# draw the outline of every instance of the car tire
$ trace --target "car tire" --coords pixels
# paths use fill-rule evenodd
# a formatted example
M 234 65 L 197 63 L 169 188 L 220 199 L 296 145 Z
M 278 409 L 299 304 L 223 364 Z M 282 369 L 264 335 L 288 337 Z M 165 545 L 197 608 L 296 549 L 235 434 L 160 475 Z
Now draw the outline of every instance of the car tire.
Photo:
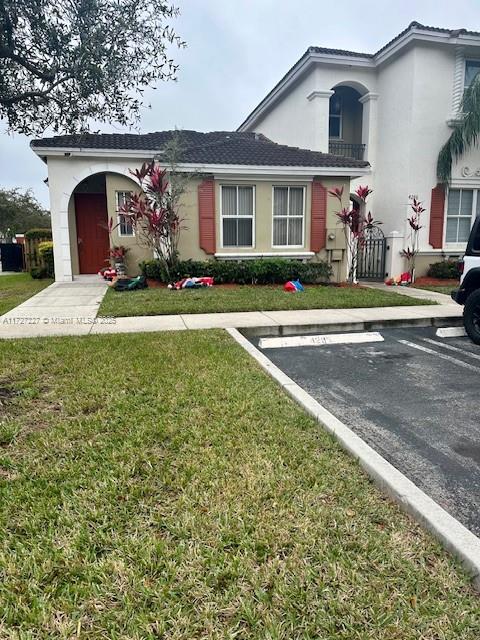
M 473 342 L 480 345 L 480 290 L 477 290 L 470 294 L 465 303 L 464 310 L 464 324 L 466 332 Z

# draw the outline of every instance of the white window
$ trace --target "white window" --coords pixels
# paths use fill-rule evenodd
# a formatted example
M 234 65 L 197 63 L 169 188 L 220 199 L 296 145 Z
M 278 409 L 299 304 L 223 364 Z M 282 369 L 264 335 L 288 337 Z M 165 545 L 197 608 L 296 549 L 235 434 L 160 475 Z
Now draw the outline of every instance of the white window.
M 304 243 L 304 198 L 305 191 L 304 187 L 273 186 L 273 234 L 272 245 L 275 247 L 302 247 Z
M 471 86 L 471 85 L 480 71 L 480 60 L 465 60 L 465 69 L 464 88 L 466 89 Z
M 119 233 L 119 236 L 123 237 L 126 236 L 133 236 L 134 233 L 131 221 L 126 217 L 120 213 L 120 209 L 127 203 L 131 195 L 131 191 L 116 191 L 116 209 Z
M 476 216 L 480 215 L 480 191 L 469 189 L 453 189 L 449 189 L 447 203 L 447 219 L 445 241 L 448 244 L 453 244 L 466 243 L 469 237 L 470 231 Z
M 254 241 L 255 190 L 253 186 L 230 186 L 222 185 L 221 190 L 222 247 L 254 247 Z
M 340 95 L 335 93 L 330 97 L 329 108 L 329 138 L 336 139 L 340 139 L 342 136 L 342 100 Z

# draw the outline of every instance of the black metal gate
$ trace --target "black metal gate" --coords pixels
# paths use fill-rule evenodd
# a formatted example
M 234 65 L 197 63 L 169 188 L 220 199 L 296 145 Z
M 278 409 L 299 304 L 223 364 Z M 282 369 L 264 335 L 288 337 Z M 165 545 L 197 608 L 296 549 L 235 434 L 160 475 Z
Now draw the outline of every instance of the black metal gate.
M 11 243 L 0 243 L 0 260 L 2 267 L 2 271 L 23 271 L 23 247 L 21 244 Z
M 386 240 L 382 231 L 379 227 L 370 227 L 365 229 L 364 238 L 358 247 L 357 256 L 357 279 L 378 280 L 383 281 L 385 276 Z

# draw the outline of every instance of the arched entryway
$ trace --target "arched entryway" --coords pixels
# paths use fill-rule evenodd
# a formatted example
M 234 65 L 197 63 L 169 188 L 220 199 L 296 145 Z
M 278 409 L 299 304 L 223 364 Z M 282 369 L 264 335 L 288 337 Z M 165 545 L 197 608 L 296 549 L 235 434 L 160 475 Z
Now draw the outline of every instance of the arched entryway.
M 329 152 L 333 154 L 363 160 L 364 158 L 365 146 L 362 141 L 363 113 L 363 106 L 360 100 L 362 94 L 358 88 L 342 84 L 333 87 L 333 93 L 330 98 L 329 113 Z
M 74 210 L 74 220 L 76 232 L 76 271 L 80 274 L 95 274 L 106 264 L 110 244 L 108 228 L 108 216 L 106 186 L 106 174 L 95 174 L 85 179 L 77 185 L 72 195 Z

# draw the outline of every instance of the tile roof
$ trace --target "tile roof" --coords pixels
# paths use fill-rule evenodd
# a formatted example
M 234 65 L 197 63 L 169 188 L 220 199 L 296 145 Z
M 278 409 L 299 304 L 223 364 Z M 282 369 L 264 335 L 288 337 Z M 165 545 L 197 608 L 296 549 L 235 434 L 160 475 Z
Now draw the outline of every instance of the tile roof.
M 342 55 L 352 57 L 361 57 L 372 58 L 375 54 L 356 52 L 347 50 L 314 46 L 310 46 L 305 54 L 312 53 L 320 53 L 334 55 Z
M 417 29 L 431 32 L 448 34 L 452 37 L 456 37 L 463 34 L 467 35 L 480 36 L 480 32 L 471 31 L 464 28 L 456 29 L 451 29 L 424 25 L 416 21 L 412 21 L 407 27 L 374 53 L 365 53 L 339 49 L 311 46 L 306 53 L 322 53 L 334 55 L 342 55 L 352 57 L 360 57 L 373 58 L 375 57 L 389 47 L 407 33 L 413 29 Z
M 179 136 L 183 150 L 179 159 L 183 163 L 203 164 L 316 167 L 360 168 L 369 166 L 369 162 L 278 144 L 261 135 L 250 132 L 233 132 L 219 131 L 205 133 L 187 130 L 165 131 L 146 134 L 83 134 L 51 137 L 32 141 L 31 146 L 34 150 L 41 148 L 103 149 L 137 151 L 147 151 L 160 154 L 165 145 L 175 134 Z

